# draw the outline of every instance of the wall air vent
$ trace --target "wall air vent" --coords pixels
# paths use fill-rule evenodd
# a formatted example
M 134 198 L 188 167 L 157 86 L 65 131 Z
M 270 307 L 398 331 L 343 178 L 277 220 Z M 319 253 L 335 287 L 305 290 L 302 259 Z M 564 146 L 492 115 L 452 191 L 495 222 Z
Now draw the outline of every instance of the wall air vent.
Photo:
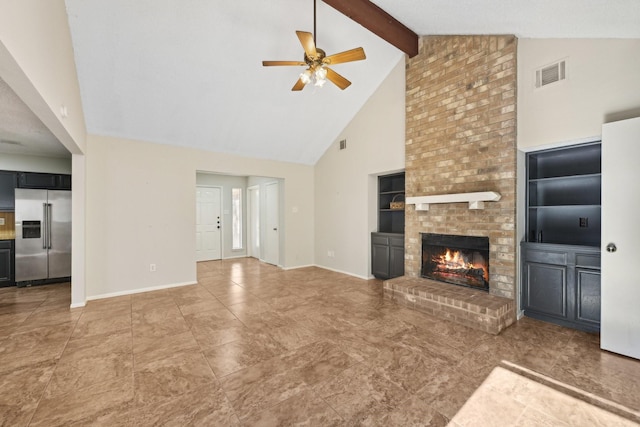
M 339 141 L 339 149 L 342 150 L 346 149 L 346 141 L 347 143 L 346 139 L 344 139 Z
M 535 87 L 540 88 L 556 82 L 558 82 L 566 79 L 566 60 L 562 60 L 557 62 L 550 65 L 537 69 L 535 73 Z

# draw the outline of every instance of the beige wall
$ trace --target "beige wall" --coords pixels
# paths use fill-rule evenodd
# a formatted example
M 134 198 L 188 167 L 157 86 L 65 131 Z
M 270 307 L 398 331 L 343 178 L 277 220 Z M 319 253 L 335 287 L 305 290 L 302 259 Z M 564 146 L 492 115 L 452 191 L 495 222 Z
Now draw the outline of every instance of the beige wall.
M 375 189 L 377 184 L 376 175 L 404 169 L 405 107 L 404 89 L 405 85 L 404 56 L 393 69 L 390 74 L 350 123 L 336 139 L 315 166 L 315 264 L 361 277 L 370 277 L 370 232 L 377 229 Z M 344 139 L 348 142 L 346 150 L 339 150 L 339 141 Z M 334 251 L 335 257 L 329 257 L 327 251 Z
M 84 149 L 86 132 L 71 38 L 64 0 L 23 0 L 15 1 L 2 0 L 0 4 L 0 75 L 25 103 L 65 146 L 72 153 L 80 154 Z M 66 106 L 68 117 L 61 117 L 60 108 Z
M 518 46 L 518 148 L 525 151 L 538 147 L 568 142 L 578 142 L 600 137 L 602 123 L 640 116 L 640 40 L 594 39 L 520 39 Z M 567 60 L 567 80 L 538 89 L 534 88 L 534 70 L 564 58 Z
M 225 174 L 271 176 L 283 178 L 284 187 L 285 248 L 283 266 L 287 268 L 313 264 L 313 168 L 309 166 L 254 159 L 150 143 L 90 135 L 87 142 L 87 250 L 87 298 L 128 293 L 148 289 L 196 282 L 195 253 L 195 201 L 196 171 L 209 171 Z M 156 264 L 157 272 L 149 272 L 150 263 Z

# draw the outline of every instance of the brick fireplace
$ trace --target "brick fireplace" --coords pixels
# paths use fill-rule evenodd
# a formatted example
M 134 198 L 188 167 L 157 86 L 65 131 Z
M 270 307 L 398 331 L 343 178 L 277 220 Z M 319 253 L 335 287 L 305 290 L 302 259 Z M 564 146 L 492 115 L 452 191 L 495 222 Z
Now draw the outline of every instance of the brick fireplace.
M 470 209 L 468 203 L 445 203 L 431 205 L 427 211 L 417 211 L 413 205 L 407 205 L 405 216 L 405 276 L 385 282 L 385 291 L 393 297 L 393 285 L 405 288 L 429 281 L 421 277 L 422 259 L 422 233 L 484 237 L 489 239 L 489 292 L 481 296 L 469 296 L 469 292 L 483 292 L 444 284 L 444 297 L 434 296 L 435 302 L 428 311 L 443 311 L 439 301 L 450 301 L 456 314 L 449 313 L 447 317 L 459 317 L 462 322 L 471 326 L 475 319 L 481 329 L 487 330 L 487 320 L 478 318 L 477 313 L 488 309 L 474 305 L 467 310 L 476 314 L 463 314 L 459 310 L 463 304 L 450 298 L 450 292 L 459 293 L 462 300 L 477 301 L 485 297 L 486 304 L 495 308 L 502 302 L 504 306 L 494 313 L 501 328 L 507 327 L 515 318 L 516 277 L 516 77 L 517 39 L 512 35 L 499 36 L 434 36 L 421 38 L 419 55 L 406 61 L 406 197 L 492 191 L 500 194 L 500 200 L 484 203 L 484 209 Z M 404 302 L 415 305 L 413 296 Z

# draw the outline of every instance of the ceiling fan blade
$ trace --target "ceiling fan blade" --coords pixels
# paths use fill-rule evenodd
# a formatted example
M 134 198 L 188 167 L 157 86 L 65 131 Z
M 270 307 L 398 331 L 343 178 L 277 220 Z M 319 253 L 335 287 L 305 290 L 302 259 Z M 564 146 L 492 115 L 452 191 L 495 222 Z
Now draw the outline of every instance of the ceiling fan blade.
M 312 34 L 308 32 L 296 31 L 296 33 L 301 43 L 306 54 L 308 58 L 314 59 L 317 57 L 317 53 L 315 43 Z
M 339 53 L 328 56 L 323 59 L 323 63 L 330 65 L 361 60 L 366 59 L 365 53 L 362 47 L 357 48 L 353 49 Z
M 298 79 L 298 80 L 295 84 L 292 89 L 292 91 L 299 91 L 303 89 L 305 85 L 305 83 L 301 80 L 303 79 Z
M 262 65 L 265 66 L 303 66 L 308 65 L 304 62 L 296 61 L 262 61 Z
M 327 67 L 326 69 L 327 73 L 326 77 L 329 80 L 339 87 L 342 90 L 346 89 L 347 87 L 351 85 L 351 82 L 336 72 L 331 69 Z

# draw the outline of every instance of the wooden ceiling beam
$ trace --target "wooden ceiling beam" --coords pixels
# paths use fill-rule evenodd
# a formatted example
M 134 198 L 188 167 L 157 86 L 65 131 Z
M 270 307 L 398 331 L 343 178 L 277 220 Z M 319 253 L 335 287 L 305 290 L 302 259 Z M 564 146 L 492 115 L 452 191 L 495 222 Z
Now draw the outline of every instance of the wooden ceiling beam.
M 409 57 L 413 57 L 418 54 L 418 35 L 398 21 L 378 6 L 368 0 L 321 0 L 324 2 L 396 47 L 406 53 Z

